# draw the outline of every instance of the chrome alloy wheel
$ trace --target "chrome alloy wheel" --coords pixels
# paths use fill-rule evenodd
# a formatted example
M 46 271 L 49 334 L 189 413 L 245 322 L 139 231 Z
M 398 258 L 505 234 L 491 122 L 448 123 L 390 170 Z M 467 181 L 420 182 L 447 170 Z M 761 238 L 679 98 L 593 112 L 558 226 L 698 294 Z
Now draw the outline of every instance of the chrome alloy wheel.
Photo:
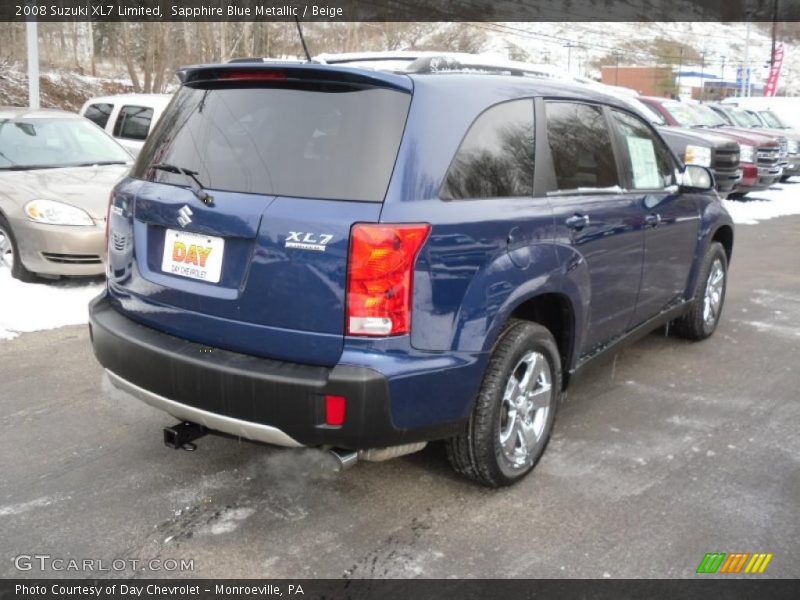
M 10 236 L 1 226 L 0 228 L 0 267 L 5 267 L 12 271 L 14 266 L 14 251 Z
M 523 468 L 530 464 L 534 449 L 544 433 L 553 397 L 550 363 L 542 353 L 532 351 L 523 356 L 514 368 L 506 385 L 503 397 L 500 416 L 500 433 L 499 440 L 503 454 L 513 468 Z
M 721 261 L 718 257 L 712 264 L 707 281 L 704 295 L 703 316 L 704 325 L 708 328 L 712 328 L 718 319 L 722 303 L 725 279 L 725 272 Z

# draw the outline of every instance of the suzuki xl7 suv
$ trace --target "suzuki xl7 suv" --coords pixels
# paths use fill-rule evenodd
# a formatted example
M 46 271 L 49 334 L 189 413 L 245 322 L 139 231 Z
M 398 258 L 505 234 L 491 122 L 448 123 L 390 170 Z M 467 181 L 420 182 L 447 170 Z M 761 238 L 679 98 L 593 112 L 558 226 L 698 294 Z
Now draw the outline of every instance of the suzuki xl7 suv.
M 534 467 L 549 440 L 560 399 L 574 374 L 587 362 L 656 327 L 672 322 L 671 330 L 698 341 L 714 333 L 723 305 L 734 231 L 707 168 L 681 165 L 652 127 L 617 100 L 584 86 L 534 78 L 516 70 L 440 72 L 422 59 L 402 73 L 315 64 L 235 64 L 189 67 L 180 72 L 182 84 L 142 151 L 130 175 L 113 189 L 108 218 L 107 290 L 90 305 L 94 351 L 114 385 L 182 421 L 164 435 L 175 448 L 208 431 L 276 445 L 317 447 L 338 452 L 343 463 L 389 458 L 421 449 L 430 440 L 447 440 L 449 458 L 458 472 L 491 487 L 515 483 Z

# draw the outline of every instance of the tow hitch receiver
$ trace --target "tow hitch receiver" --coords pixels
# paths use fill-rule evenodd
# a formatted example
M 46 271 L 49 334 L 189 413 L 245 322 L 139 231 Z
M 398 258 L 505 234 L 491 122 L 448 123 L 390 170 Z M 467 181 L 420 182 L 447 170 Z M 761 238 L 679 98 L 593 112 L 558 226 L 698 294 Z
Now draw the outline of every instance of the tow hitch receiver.
M 164 443 L 167 446 L 176 450 L 181 449 L 188 451 L 192 451 L 196 450 L 196 446 L 193 441 L 207 434 L 208 430 L 204 427 L 195 423 L 186 421 L 170 427 L 165 427 L 163 431 Z

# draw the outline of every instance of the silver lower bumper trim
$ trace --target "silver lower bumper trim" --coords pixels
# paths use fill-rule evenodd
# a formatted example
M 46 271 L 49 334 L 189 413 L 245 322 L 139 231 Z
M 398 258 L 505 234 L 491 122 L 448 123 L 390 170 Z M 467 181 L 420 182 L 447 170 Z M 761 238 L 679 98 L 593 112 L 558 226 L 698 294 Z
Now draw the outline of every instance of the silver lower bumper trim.
M 202 425 L 210 429 L 246 439 L 287 447 L 300 447 L 304 446 L 279 429 L 268 425 L 250 422 L 213 413 L 193 407 L 168 399 L 138 386 L 120 377 L 106 368 L 110 382 L 117 388 L 134 396 L 152 407 L 159 409 L 181 420 L 188 421 Z

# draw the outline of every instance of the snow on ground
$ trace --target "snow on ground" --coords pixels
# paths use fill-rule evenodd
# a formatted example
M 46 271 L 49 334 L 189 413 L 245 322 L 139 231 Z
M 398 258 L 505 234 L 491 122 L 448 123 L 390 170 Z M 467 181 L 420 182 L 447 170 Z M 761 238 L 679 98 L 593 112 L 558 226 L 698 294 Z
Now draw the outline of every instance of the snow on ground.
M 789 182 L 772 186 L 769 190 L 758 192 L 753 192 L 741 200 L 723 200 L 723 204 L 730 214 L 736 224 L 751 225 L 761 221 L 781 216 L 800 214 L 800 178 L 792 178 Z
M 67 325 L 84 324 L 88 322 L 88 304 L 91 299 L 99 294 L 104 285 L 96 280 L 89 282 L 78 280 L 72 280 L 38 283 L 24 283 L 12 278 L 8 269 L 0 268 L 0 340 L 14 339 L 19 333 L 58 328 Z

